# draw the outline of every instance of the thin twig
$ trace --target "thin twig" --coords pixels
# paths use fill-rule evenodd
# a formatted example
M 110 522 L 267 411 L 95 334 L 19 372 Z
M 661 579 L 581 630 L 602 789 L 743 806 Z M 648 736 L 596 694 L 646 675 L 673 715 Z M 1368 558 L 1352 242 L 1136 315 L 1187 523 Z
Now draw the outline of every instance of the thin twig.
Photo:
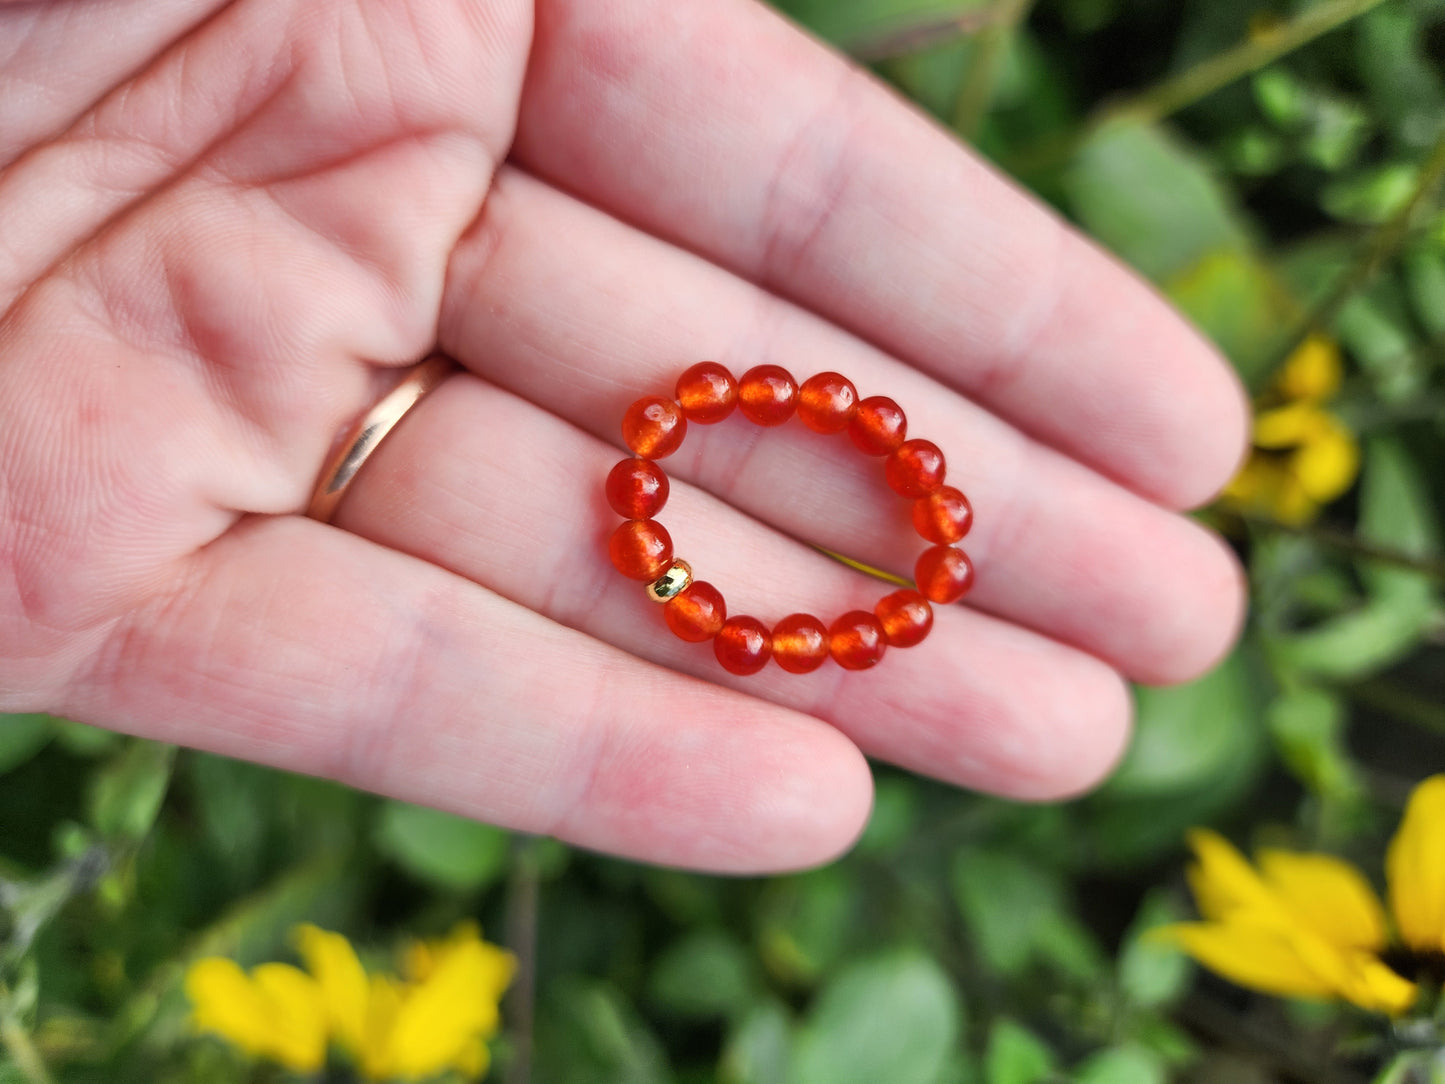
M 879 580 L 898 586 L 907 587 L 914 587 L 913 582 L 901 576 L 877 568 L 856 560 L 838 552 L 816 544 L 810 544 L 814 549 L 848 567 Z
M 1365 705 L 1385 712 L 1438 734 L 1445 735 L 1445 707 L 1435 701 L 1416 695 L 1383 680 L 1369 680 L 1342 687 L 1342 691 L 1351 698 Z
M 1008 161 L 1009 172 L 1017 176 L 1045 170 L 1068 162 L 1082 145 L 1103 127 L 1117 120 L 1158 121 L 1179 112 L 1244 77 L 1253 74 L 1303 46 L 1361 16 L 1387 0 L 1323 0 L 1292 19 L 1201 62 L 1129 98 L 1101 105 L 1079 129 L 1046 139 Z
M 991 9 L 987 27 L 979 33 L 976 50 L 953 109 L 952 127 L 965 141 L 974 138 L 992 102 L 999 67 L 1006 49 L 1018 27 L 1027 17 L 1034 0 L 996 0 Z
M 1445 584 L 1445 559 L 1424 555 L 1419 555 L 1381 545 L 1340 530 L 1317 525 L 1302 527 L 1289 526 L 1264 517 L 1245 515 L 1243 519 L 1252 527 L 1306 538 L 1319 544 L 1357 558 L 1365 559 L 1414 572 Z
M 1347 302 L 1366 286 L 1382 268 L 1392 261 L 1410 237 L 1412 224 L 1420 212 L 1432 199 L 1445 178 L 1445 132 L 1435 142 L 1421 170 L 1415 189 L 1410 198 L 1392 217 L 1373 232 L 1356 260 L 1325 297 L 1316 304 L 1279 356 L 1276 364 L 1281 364 L 1310 334 L 1329 328 Z
M 512 869 L 507 906 L 506 926 L 508 947 L 518 959 L 518 968 L 513 985 L 507 996 L 508 1030 L 513 1040 L 512 1059 L 508 1065 L 505 1084 L 530 1084 L 535 1006 L 536 962 L 540 876 L 537 839 L 519 835 L 513 842 Z
M 994 15 L 992 9 L 972 9 L 958 14 L 891 28 L 874 35 L 856 40 L 845 47 L 845 51 L 855 59 L 863 63 L 873 63 L 898 58 L 944 45 L 956 39 L 976 34 L 988 26 Z

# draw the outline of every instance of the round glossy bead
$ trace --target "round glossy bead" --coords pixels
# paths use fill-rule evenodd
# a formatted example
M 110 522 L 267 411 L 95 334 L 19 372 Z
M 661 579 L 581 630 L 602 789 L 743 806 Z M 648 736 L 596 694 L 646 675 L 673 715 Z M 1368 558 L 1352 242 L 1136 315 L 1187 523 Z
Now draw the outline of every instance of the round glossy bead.
M 629 458 L 617 463 L 607 477 L 605 487 L 608 503 L 615 512 L 627 519 L 651 519 L 664 506 L 670 490 L 667 475 L 654 463 L 647 459 Z
M 768 630 L 760 621 L 750 616 L 739 616 L 727 619 L 713 639 L 715 655 L 721 665 L 730 672 L 739 675 L 750 675 L 758 672 L 766 665 L 771 655 L 771 638 Z
M 652 396 L 639 399 L 630 406 L 623 418 L 622 431 L 626 444 L 637 456 L 647 459 L 660 459 L 672 454 L 681 445 L 686 433 L 686 419 L 677 403 L 661 397 Z
M 758 425 L 768 427 L 780 425 L 789 420 L 796 409 L 798 394 L 797 384 L 786 370 L 776 365 L 761 365 L 744 372 L 739 384 L 739 405 L 744 417 Z
M 901 445 L 905 438 L 907 427 L 906 417 L 897 403 L 887 397 L 876 396 L 861 400 L 848 426 L 848 432 L 853 444 L 866 454 L 878 456 L 889 454 Z
M 855 386 L 842 375 L 832 372 L 824 372 L 809 378 L 800 386 L 797 410 L 798 416 L 805 426 L 816 432 L 827 434 L 839 433 L 846 429 L 857 410 L 858 398 Z
M 612 562 L 619 572 L 631 579 L 649 582 L 656 581 L 673 563 L 673 545 L 669 534 L 662 525 L 652 520 L 629 520 L 618 527 L 612 535 L 609 544 L 609 552 Z
M 885 464 L 885 472 L 888 483 L 894 491 L 905 497 L 916 498 L 927 496 L 942 485 L 946 468 L 942 452 L 933 442 L 922 439 L 914 439 L 903 442 L 889 457 Z
M 679 378 L 676 388 L 677 399 L 687 420 L 701 424 L 712 424 L 722 421 L 732 413 L 738 403 L 738 384 L 732 374 L 723 366 L 715 362 L 700 362 L 687 369 Z
M 912 511 L 912 519 L 916 530 L 924 539 L 937 544 L 950 544 L 963 538 L 971 527 L 973 515 L 971 504 L 960 490 L 944 484 L 928 495 L 915 501 Z
M 772 634 L 773 658 L 782 669 L 791 673 L 807 673 L 815 670 L 828 660 L 830 649 L 829 631 L 818 618 L 808 614 L 799 613 L 783 618 L 774 628 Z
M 915 565 L 915 578 L 919 591 L 932 602 L 940 604 L 952 603 L 962 597 L 971 587 L 974 577 L 974 570 L 971 562 L 963 551 L 954 547 L 939 545 L 924 551 Z
M 726 619 L 726 607 L 722 594 L 707 581 L 693 581 L 688 587 L 668 601 L 664 607 L 664 618 L 673 633 L 685 641 L 697 643 L 712 639 L 723 626 Z
M 884 628 L 880 620 L 875 614 L 860 610 L 847 613 L 836 620 L 829 630 L 830 652 L 837 664 L 849 670 L 864 670 L 875 666 L 883 657 L 887 644 Z
M 907 647 L 914 646 L 923 641 L 931 630 L 933 622 L 932 608 L 922 594 L 914 590 L 904 589 L 884 597 L 875 607 L 875 614 L 882 624 L 887 642 L 892 647 Z

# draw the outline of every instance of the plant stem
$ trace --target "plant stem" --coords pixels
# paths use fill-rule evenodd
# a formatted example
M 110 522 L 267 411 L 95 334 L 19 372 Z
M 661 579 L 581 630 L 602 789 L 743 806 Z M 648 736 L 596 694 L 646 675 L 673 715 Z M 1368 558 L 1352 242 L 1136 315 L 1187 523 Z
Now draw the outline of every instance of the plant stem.
M 970 36 L 984 29 L 994 17 L 994 10 L 971 8 L 958 14 L 930 19 L 913 24 L 894 27 L 847 44 L 844 50 L 855 59 L 863 63 L 874 63 L 905 56 L 938 47 L 958 38 Z
M 1243 516 L 1244 521 L 1254 528 L 1307 538 L 1320 544 L 1355 557 L 1373 561 L 1414 572 L 1441 583 L 1445 583 L 1445 559 L 1413 554 L 1374 543 L 1349 533 L 1322 526 L 1291 527 L 1263 517 Z
M 43 1059 L 26 1031 L 14 1020 L 7 1017 L 0 1021 L 0 1040 L 9 1052 L 15 1064 L 30 1084 L 53 1084 L 53 1079 L 46 1067 Z
M 1445 178 L 1445 133 L 1435 142 L 1422 168 L 1415 189 L 1410 198 L 1392 217 L 1373 232 L 1356 260 L 1325 297 L 1315 305 L 1277 360 L 1278 365 L 1313 332 L 1328 328 L 1348 301 L 1369 283 L 1378 272 L 1397 255 L 1410 236 L 1412 223 L 1422 208 L 1430 202 Z
M 514 1041 L 514 1052 L 506 1074 L 506 1084 L 529 1084 L 533 1038 L 540 873 L 536 838 L 518 836 L 513 843 L 513 863 L 506 919 L 508 946 L 518 959 L 518 969 L 513 986 L 507 997 L 508 1029 Z
M 1388 682 L 1377 680 L 1368 680 L 1343 687 L 1347 695 L 1365 705 L 1386 712 L 1438 734 L 1445 735 L 1445 707 L 1429 699 L 1415 695 Z
M 863 563 L 840 553 L 813 543 L 812 548 L 825 555 L 855 570 L 884 582 L 903 587 L 913 587 L 914 583 L 909 579 Z
M 979 34 L 975 53 L 954 106 L 952 124 L 955 131 L 967 141 L 974 138 L 992 102 L 998 71 L 1004 52 L 1017 28 L 1027 17 L 1035 0 L 995 0 L 985 28 Z
M 1254 73 L 1325 34 L 1367 13 L 1387 0 L 1324 0 L 1274 29 L 1251 38 L 1129 98 L 1101 105 L 1087 122 L 1074 131 L 1046 139 L 1009 160 L 1008 171 L 1015 176 L 1048 170 L 1069 161 L 1084 142 L 1109 123 L 1120 120 L 1157 122 L 1192 105 L 1242 78 Z
M 1196 103 L 1237 80 L 1260 70 L 1291 52 L 1379 6 L 1384 0 L 1329 0 L 1309 7 L 1292 20 L 1259 34 L 1158 84 L 1108 112 L 1148 122 L 1160 120 Z

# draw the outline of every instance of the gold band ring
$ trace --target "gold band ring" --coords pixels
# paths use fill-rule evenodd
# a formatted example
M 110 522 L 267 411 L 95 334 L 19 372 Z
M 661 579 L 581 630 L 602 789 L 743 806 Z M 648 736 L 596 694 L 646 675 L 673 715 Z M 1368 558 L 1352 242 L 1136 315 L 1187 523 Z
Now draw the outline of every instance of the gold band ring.
M 407 412 L 452 373 L 456 366 L 452 359 L 436 354 L 410 369 L 401 381 L 368 411 L 346 435 L 321 472 L 306 512 L 308 517 L 324 523 L 330 523 L 346 490 L 364 463 Z

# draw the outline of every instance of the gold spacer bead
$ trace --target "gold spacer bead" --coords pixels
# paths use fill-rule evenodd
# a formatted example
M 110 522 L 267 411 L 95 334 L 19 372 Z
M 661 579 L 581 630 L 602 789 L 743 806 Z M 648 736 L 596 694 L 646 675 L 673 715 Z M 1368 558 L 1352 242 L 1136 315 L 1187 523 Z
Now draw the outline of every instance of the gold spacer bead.
M 677 595 L 692 583 L 692 570 L 690 565 L 682 560 L 677 560 L 662 577 L 648 585 L 646 589 L 649 598 L 658 603 L 664 603 Z

